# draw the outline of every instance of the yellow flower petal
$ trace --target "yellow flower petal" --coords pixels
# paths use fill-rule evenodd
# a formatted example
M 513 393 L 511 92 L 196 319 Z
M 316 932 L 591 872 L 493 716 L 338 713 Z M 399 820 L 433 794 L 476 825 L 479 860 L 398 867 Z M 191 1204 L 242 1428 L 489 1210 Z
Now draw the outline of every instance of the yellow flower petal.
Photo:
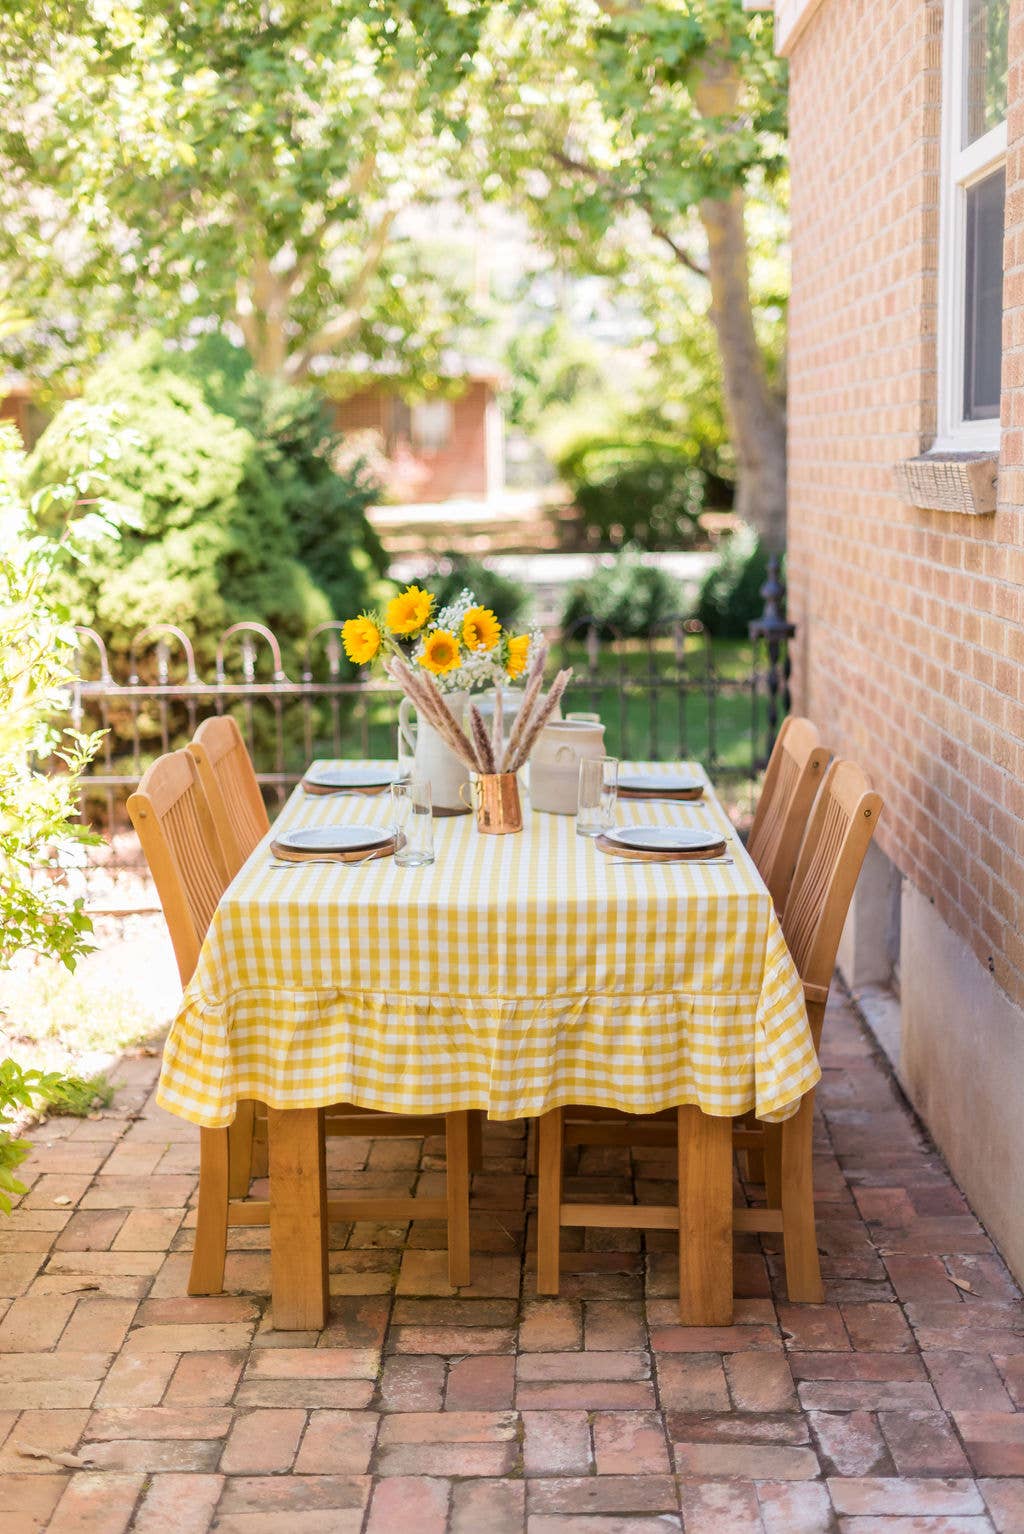
M 385 611 L 385 621 L 388 628 L 392 633 L 403 636 L 409 636 L 417 633 L 427 623 L 434 603 L 434 596 L 423 589 L 411 584 L 403 593 L 388 602 Z
M 364 666 L 373 660 L 380 650 L 382 639 L 379 629 L 372 619 L 363 616 L 348 620 L 342 627 L 342 644 L 348 659 L 357 665 Z
M 460 647 L 457 637 L 449 630 L 438 629 L 429 635 L 424 642 L 423 650 L 418 658 L 419 664 L 435 675 L 442 675 L 457 669 L 461 663 Z
M 492 610 L 476 606 L 469 609 L 465 615 L 462 626 L 462 641 L 470 650 L 492 650 L 498 642 L 501 632 L 501 626 Z
M 515 679 L 522 675 L 526 669 L 530 642 L 529 634 L 509 637 L 506 670 L 511 679 Z

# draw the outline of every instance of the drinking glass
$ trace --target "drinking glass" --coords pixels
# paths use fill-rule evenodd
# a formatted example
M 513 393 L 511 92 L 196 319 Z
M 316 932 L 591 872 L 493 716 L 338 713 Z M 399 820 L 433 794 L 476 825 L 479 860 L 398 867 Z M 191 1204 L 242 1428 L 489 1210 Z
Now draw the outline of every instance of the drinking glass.
M 617 794 L 618 760 L 610 756 L 582 758 L 580 764 L 576 834 L 589 837 L 598 837 L 613 826 Z
M 414 777 L 404 782 L 392 784 L 391 791 L 394 832 L 397 840 L 404 837 L 404 843 L 398 846 L 394 855 L 396 864 L 405 867 L 419 867 L 434 863 L 432 810 L 430 784 L 428 780 Z

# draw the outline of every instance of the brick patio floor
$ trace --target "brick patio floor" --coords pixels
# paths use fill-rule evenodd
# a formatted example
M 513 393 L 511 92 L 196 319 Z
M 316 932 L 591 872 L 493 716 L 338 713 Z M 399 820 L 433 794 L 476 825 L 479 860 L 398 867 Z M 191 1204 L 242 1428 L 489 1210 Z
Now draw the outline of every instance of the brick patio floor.
M 852 1012 L 841 1000 L 830 1008 L 815 1169 L 827 1304 L 793 1308 L 782 1301 L 778 1253 L 745 1237 L 738 1253 L 736 1326 L 686 1330 L 676 1323 L 671 1232 L 564 1231 L 564 1292 L 557 1301 L 535 1298 L 522 1125 L 485 1128 L 485 1169 L 474 1184 L 475 1284 L 454 1297 L 446 1287 L 442 1229 L 432 1224 L 332 1228 L 330 1327 L 320 1334 L 277 1334 L 268 1326 L 266 1231 L 234 1231 L 224 1298 L 185 1298 L 197 1156 L 195 1132 L 150 1105 L 156 1060 L 126 1061 L 116 1108 L 95 1121 L 55 1120 L 35 1133 L 27 1197 L 0 1230 L 0 1523 L 3 1534 L 203 1534 L 444 1534 L 825 1534 L 1024 1534 L 1024 1317 L 1014 1283 L 935 1152 L 922 1138 Z M 437 1190 L 437 1142 L 331 1141 L 331 1181 L 338 1187 Z M 662 1199 L 670 1154 L 584 1148 L 569 1188 L 593 1197 Z

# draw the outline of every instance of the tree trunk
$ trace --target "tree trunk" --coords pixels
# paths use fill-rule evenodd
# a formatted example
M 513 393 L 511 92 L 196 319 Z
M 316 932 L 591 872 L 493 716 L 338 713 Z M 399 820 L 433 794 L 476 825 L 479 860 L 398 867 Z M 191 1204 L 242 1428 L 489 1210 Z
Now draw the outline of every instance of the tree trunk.
M 709 314 L 716 333 L 722 368 L 725 406 L 737 463 L 736 512 L 756 528 L 767 547 L 775 553 L 784 547 L 786 534 L 786 433 L 784 408 L 769 386 L 763 357 L 756 337 L 750 297 L 750 277 L 742 192 L 736 189 L 728 199 L 702 201 L 699 211 L 708 246 L 708 272 L 711 294 Z
M 710 316 L 716 333 L 722 367 L 725 409 L 738 464 L 736 512 L 755 527 L 771 552 L 782 551 L 786 536 L 786 434 L 784 405 L 771 390 L 755 332 L 750 293 L 750 273 L 742 188 L 737 188 L 727 198 L 702 200 L 699 210 L 708 245 L 708 273 L 711 291 Z M 699 112 L 721 131 L 737 121 L 740 110 L 740 80 L 734 63 L 725 52 L 712 53 L 706 59 L 694 93 Z

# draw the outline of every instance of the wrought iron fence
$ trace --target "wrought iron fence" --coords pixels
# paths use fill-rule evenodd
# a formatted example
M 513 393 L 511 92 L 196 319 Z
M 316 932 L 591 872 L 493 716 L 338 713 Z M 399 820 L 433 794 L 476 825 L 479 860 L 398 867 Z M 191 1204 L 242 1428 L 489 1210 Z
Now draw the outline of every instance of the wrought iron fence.
M 138 633 L 118 665 L 95 630 L 80 627 L 76 675 L 68 705 L 71 721 L 77 729 L 106 731 L 100 749 L 83 782 L 83 814 L 110 829 L 122 822 L 124 801 L 154 757 L 185 742 L 207 715 L 231 712 L 239 721 L 271 808 L 281 803 L 314 757 L 389 758 L 396 752 L 397 691 L 389 684 L 353 674 L 342 653 L 339 621 L 319 625 L 301 645 L 291 647 L 290 675 L 277 636 L 263 624 L 245 621 L 225 630 L 202 664 L 188 635 L 173 624 L 157 624 Z M 679 617 L 643 640 L 625 639 L 584 618 L 552 644 L 555 658 L 575 671 L 563 710 L 598 712 L 606 725 L 606 749 L 621 758 L 657 760 L 701 759 L 715 778 L 739 781 L 753 777 L 766 758 L 781 703 L 779 653 L 763 653 L 762 634 L 748 645 L 718 646 L 695 619 Z

